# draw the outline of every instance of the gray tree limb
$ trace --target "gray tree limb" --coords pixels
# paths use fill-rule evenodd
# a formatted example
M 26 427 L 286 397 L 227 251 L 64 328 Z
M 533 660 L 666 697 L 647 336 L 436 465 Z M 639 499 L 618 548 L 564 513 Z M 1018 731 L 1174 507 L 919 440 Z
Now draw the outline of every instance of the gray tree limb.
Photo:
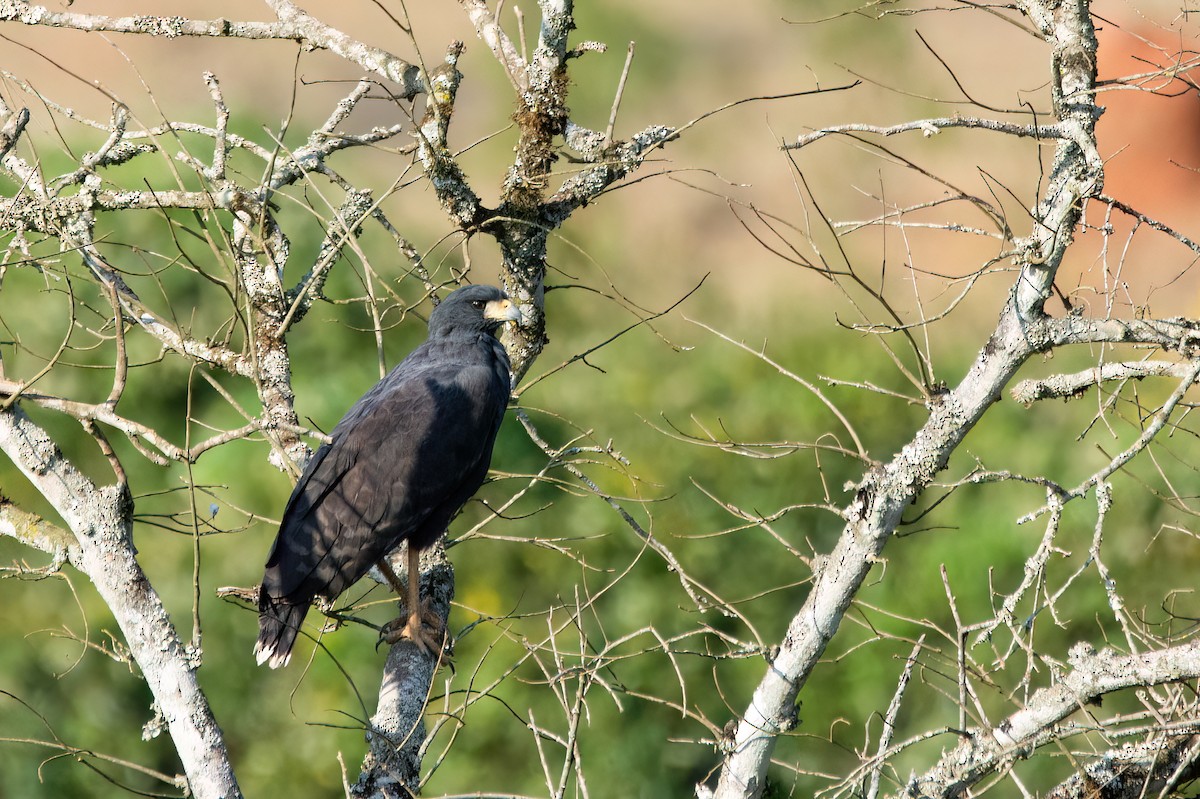
M 843 510 L 848 522 L 832 552 L 814 564 L 811 592 L 789 624 L 778 651 L 738 721 L 730 750 L 721 766 L 715 790 L 701 784 L 696 790 L 699 797 L 757 799 L 765 789 L 766 773 L 778 736 L 796 727 L 796 699 L 867 576 L 900 521 L 902 513 L 945 466 L 954 450 L 1000 395 L 1004 387 L 1030 356 L 1051 344 L 1037 329 L 1056 273 L 1080 217 L 1081 201 L 1101 190 L 1104 170 L 1095 146 L 1094 127 L 1098 114 L 1094 101 L 1096 40 L 1086 0 L 1045 3 L 1033 0 L 1019 4 L 1050 45 L 1053 105 L 1064 135 L 1057 145 L 1052 178 L 1035 212 L 1037 223 L 1030 237 L 1021 243 L 1020 271 L 996 327 L 960 383 L 943 394 L 929 398 L 929 419 L 891 460 L 867 473 L 859 483 L 854 500 Z
M 1074 373 L 1053 375 L 1047 378 L 1024 380 L 1014 386 L 1010 393 L 1014 400 L 1027 404 L 1048 398 L 1073 399 L 1083 395 L 1090 388 L 1111 381 L 1139 380 L 1157 376 L 1185 377 L 1190 370 L 1189 365 L 1181 362 L 1157 360 L 1145 360 L 1130 362 L 1107 362 L 1093 368 Z
M 1079 773 L 1074 774 L 1047 794 L 1047 799 L 1141 799 L 1152 796 L 1165 796 L 1182 784 L 1197 778 L 1200 765 L 1197 755 L 1200 748 L 1200 735 L 1186 733 L 1165 736 L 1134 745 L 1127 744 L 1089 762 Z
M 895 799 L 910 796 L 958 796 L 1006 762 L 1028 756 L 1034 749 L 1070 734 L 1072 730 L 1059 725 L 1076 712 L 1084 712 L 1105 694 L 1128 688 L 1185 681 L 1200 678 L 1200 643 L 1192 643 L 1142 654 L 1124 655 L 1108 650 L 1097 652 L 1088 644 L 1079 644 L 1072 649 L 1069 658 L 1071 669 L 1051 686 L 1036 691 L 1021 708 L 990 730 L 971 730 L 968 738 L 942 756 L 934 767 L 922 774 L 914 776 Z
M 165 720 L 182 763 L 191 794 L 201 799 L 235 799 L 241 795 L 220 730 L 195 675 L 202 654 L 181 642 L 158 595 L 137 562 L 132 543 L 132 500 L 125 485 L 97 486 L 67 461 L 51 438 L 16 405 L 0 413 L 0 448 L 52 505 L 74 535 L 75 545 L 58 537 L 18 535 L 18 539 L 42 548 L 52 547 L 64 553 L 69 562 L 87 576 L 111 610 Z M 19 528 L 8 513 L 0 521 L 0 533 L 17 534 Z
M 379 48 L 364 44 L 327 25 L 286 0 L 267 0 L 267 4 L 276 14 L 277 22 L 235 21 L 225 19 L 197 20 L 159 15 L 111 16 L 61 11 L 16 0 L 1 0 L 0 5 L 0 21 L 15 21 L 30 25 L 92 31 L 148 35 L 169 38 L 185 36 L 237 39 L 272 39 L 293 40 L 313 48 L 326 49 L 382 78 L 399 84 L 401 97 L 411 99 L 425 90 L 419 67 Z
M 830 135 L 855 132 L 861 132 L 886 137 L 908 132 L 920 131 L 926 137 L 937 135 L 944 129 L 961 128 L 988 130 L 1018 136 L 1051 139 L 1060 137 L 1059 127 L 1052 125 L 1026 125 L 995 120 L 964 117 L 942 117 L 913 121 L 885 127 L 860 123 L 851 123 L 826 127 L 798 137 L 794 142 L 784 145 L 784 149 L 800 149 Z

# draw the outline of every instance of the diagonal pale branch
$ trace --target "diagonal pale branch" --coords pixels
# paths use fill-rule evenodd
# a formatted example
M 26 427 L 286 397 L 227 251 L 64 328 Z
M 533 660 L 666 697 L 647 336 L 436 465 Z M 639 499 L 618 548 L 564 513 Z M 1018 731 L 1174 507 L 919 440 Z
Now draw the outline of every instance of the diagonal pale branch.
M 1033 352 L 1014 304 L 1010 300 L 995 331 L 960 384 L 945 394 L 933 407 L 926 423 L 891 461 L 867 474 L 859 485 L 854 501 L 843 511 L 849 521 L 832 552 L 814 562 L 814 584 L 805 602 L 790 622 L 777 655 L 760 682 L 736 729 L 733 748 L 724 765 L 714 797 L 758 797 L 763 789 L 765 772 L 778 735 L 796 727 L 796 698 L 898 523 L 903 512 L 946 464 L 951 454 L 992 404 L 999 399 L 1004 386 Z
M 196 673 L 201 654 L 182 643 L 161 600 L 137 562 L 132 539 L 132 501 L 125 485 L 97 486 L 68 462 L 47 433 L 31 421 L 18 405 L 0 413 L 0 448 L 51 504 L 73 533 L 78 547 L 66 546 L 66 554 L 72 564 L 89 578 L 114 615 L 132 655 L 163 714 L 186 775 L 191 795 L 203 799 L 235 799 L 241 796 L 221 733 L 199 684 Z M 0 517 L 0 533 L 5 519 L 13 521 L 8 513 Z
M 1082 200 L 1102 190 L 1103 166 L 1096 151 L 1094 127 L 1097 116 L 1094 99 L 1096 41 L 1086 0 L 1044 4 L 1032 1 L 1021 4 L 1054 52 L 1052 72 L 1055 109 L 1066 137 L 1058 141 L 1052 178 L 1036 210 L 1037 226 L 1022 246 L 1019 275 L 995 329 L 960 383 L 932 401 L 928 420 L 889 462 L 868 472 L 859 483 L 855 497 L 843 512 L 848 522 L 831 554 L 814 562 L 814 581 L 809 595 L 790 622 L 777 656 L 767 669 L 737 725 L 731 749 L 721 768 L 716 788 L 697 786 L 699 797 L 758 799 L 765 787 L 766 773 L 778 737 L 797 725 L 797 697 L 907 508 L 947 464 L 951 455 L 992 404 L 1000 399 L 1003 388 L 1032 354 L 1050 347 L 1043 308 L 1079 218 Z

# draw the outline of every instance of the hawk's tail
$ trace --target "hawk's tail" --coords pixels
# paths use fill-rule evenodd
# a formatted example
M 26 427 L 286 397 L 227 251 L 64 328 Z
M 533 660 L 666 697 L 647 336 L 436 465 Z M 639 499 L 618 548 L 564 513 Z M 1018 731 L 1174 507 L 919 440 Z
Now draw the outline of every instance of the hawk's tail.
M 265 591 L 260 591 L 259 606 L 260 611 L 259 620 L 260 631 L 254 650 L 256 660 L 259 665 L 266 663 L 273 669 L 287 665 L 290 660 L 291 652 L 302 622 L 309 608 L 308 602 L 302 605 L 273 600 Z

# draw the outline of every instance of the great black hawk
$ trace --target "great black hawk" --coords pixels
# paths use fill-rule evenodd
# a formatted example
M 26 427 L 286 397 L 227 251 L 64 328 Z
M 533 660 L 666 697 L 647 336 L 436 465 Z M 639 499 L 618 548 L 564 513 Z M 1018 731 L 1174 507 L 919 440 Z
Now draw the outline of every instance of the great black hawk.
M 277 668 L 287 664 L 300 626 L 315 596 L 333 599 L 378 564 L 397 592 L 402 589 L 384 558 L 404 541 L 408 543 L 407 621 L 394 639 L 409 637 L 424 651 L 440 650 L 442 637 L 423 628 L 419 591 L 419 552 L 444 534 L 450 519 L 481 486 L 488 470 L 494 443 L 510 394 L 510 360 L 495 334 L 504 322 L 520 320 L 519 310 L 500 289 L 488 286 L 467 286 L 452 292 L 429 317 L 428 338 L 354 404 L 310 460 L 291 495 L 266 566 L 259 596 L 259 636 L 254 650 L 258 663 Z

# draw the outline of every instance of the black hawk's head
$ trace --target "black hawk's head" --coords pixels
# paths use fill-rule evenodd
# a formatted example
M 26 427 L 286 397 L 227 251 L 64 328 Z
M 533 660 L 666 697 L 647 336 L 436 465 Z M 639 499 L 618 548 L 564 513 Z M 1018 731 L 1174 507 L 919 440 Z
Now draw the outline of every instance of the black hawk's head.
M 470 285 L 457 289 L 445 298 L 434 310 L 429 318 L 428 329 L 431 338 L 456 333 L 485 332 L 493 334 L 506 322 L 522 320 L 518 306 L 499 288 L 482 285 Z

